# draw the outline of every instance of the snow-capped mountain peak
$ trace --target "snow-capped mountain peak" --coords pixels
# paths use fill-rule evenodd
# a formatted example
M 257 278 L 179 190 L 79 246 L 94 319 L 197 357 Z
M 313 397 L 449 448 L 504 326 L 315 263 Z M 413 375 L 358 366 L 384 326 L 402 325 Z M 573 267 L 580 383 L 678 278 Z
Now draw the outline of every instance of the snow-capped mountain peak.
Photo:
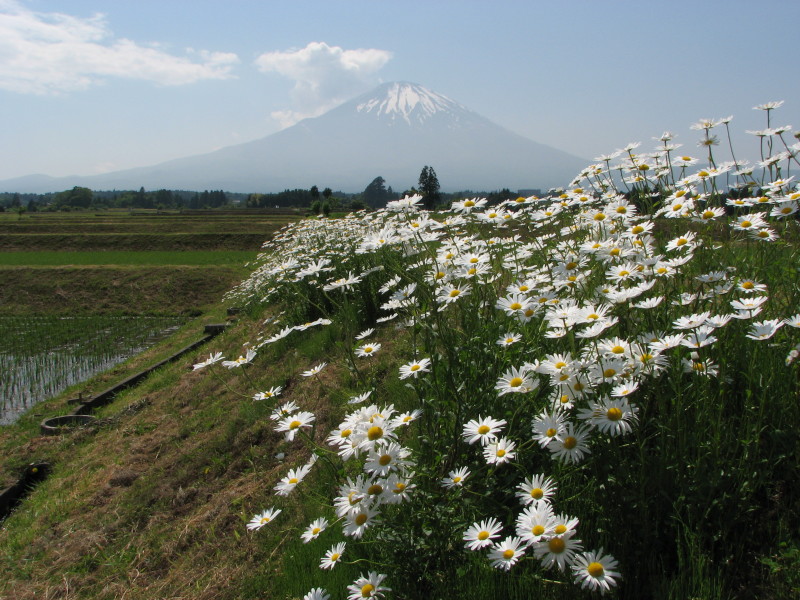
M 378 117 L 387 117 L 392 120 L 400 118 L 409 123 L 422 123 L 437 113 L 444 113 L 460 112 L 466 110 L 463 106 L 440 94 L 431 91 L 419 85 L 405 82 L 393 82 L 379 87 L 376 94 L 362 100 L 357 104 L 356 109 L 359 113 L 373 114 Z

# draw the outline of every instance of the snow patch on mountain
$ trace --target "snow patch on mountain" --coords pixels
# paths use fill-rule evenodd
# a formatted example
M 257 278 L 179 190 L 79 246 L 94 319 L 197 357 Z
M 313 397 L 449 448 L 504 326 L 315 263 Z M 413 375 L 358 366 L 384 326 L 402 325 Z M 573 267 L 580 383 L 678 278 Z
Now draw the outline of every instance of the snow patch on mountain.
M 356 106 L 356 110 L 360 113 L 372 113 L 376 116 L 386 116 L 393 120 L 401 118 L 411 125 L 412 120 L 421 123 L 438 113 L 444 112 L 448 113 L 459 112 L 467 110 L 457 103 L 443 95 L 433 92 L 419 85 L 405 82 L 395 82 L 378 88 L 386 92 L 363 101 Z

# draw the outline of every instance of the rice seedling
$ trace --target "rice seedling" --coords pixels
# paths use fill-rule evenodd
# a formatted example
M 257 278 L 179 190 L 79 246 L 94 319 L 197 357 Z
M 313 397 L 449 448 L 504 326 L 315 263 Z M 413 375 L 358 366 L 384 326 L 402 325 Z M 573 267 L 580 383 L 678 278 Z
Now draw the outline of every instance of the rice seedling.
M 20 414 L 42 400 L 56 395 L 67 388 L 135 355 L 177 329 L 183 320 L 175 317 L 114 317 L 93 315 L 69 317 L 47 316 L 0 317 L 0 424 L 12 423 Z
M 778 543 L 798 543 L 786 532 L 798 530 L 797 489 L 800 410 L 800 301 L 797 222 L 800 188 L 791 176 L 800 146 L 784 140 L 787 128 L 771 128 L 757 136 L 771 140 L 757 166 L 715 156 L 710 129 L 729 126 L 728 118 L 696 123 L 704 157 L 678 156 L 671 134 L 664 134 L 654 152 L 636 153 L 634 143 L 586 168 L 567 188 L 544 198 L 520 198 L 491 206 L 482 198 L 464 199 L 438 215 L 421 210 L 419 196 L 391 202 L 385 210 L 291 224 L 267 244 L 258 269 L 229 296 L 253 310 L 274 302 L 286 308 L 279 320 L 268 319 L 241 359 L 214 354 L 194 367 L 225 376 L 226 368 L 257 372 L 259 363 L 300 343 L 309 329 L 335 327 L 340 350 L 325 362 L 346 365 L 359 392 L 343 404 L 344 418 L 332 432 L 316 432 L 315 415 L 303 408 L 302 397 L 281 398 L 278 387 L 253 398 L 275 404 L 275 434 L 306 442 L 314 454 L 301 471 L 289 471 L 278 489 L 264 491 L 264 504 L 248 527 L 267 544 L 276 537 L 287 495 L 303 493 L 307 472 L 317 473 L 334 492 L 330 498 L 308 495 L 327 519 L 327 545 L 314 545 L 324 571 L 341 562 L 359 567 L 348 586 L 336 581 L 327 591 L 352 598 L 397 597 L 483 597 L 502 589 L 508 597 L 573 597 L 580 592 L 620 593 L 626 597 L 726 598 L 752 587 Z M 400 359 L 384 377 L 362 378 L 362 371 L 391 347 Z M 325 387 L 323 364 L 302 374 Z M 325 597 L 314 576 L 305 598 Z M 487 588 L 500 575 L 515 583 Z M 756 107 L 769 114 L 778 105 Z

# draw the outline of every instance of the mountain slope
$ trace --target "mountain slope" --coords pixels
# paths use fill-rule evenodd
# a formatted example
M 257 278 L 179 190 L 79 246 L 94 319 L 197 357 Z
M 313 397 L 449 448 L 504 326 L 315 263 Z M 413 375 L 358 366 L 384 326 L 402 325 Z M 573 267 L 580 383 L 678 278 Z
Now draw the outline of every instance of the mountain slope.
M 80 185 L 96 189 L 166 188 L 177 189 L 219 189 L 242 192 L 267 192 L 316 185 L 349 191 L 360 191 L 379 174 L 398 190 L 415 185 L 422 166 L 431 165 L 445 190 L 549 187 L 567 184 L 587 161 L 515 134 L 443 96 L 415 84 L 394 82 L 385 84 L 318 117 L 309 119 L 259 140 L 224 148 L 214 152 L 165 162 L 154 166 L 120 171 L 97 176 L 50 179 L 46 184 L 50 191 Z M 0 183 L 0 189 L 11 189 L 7 180 Z

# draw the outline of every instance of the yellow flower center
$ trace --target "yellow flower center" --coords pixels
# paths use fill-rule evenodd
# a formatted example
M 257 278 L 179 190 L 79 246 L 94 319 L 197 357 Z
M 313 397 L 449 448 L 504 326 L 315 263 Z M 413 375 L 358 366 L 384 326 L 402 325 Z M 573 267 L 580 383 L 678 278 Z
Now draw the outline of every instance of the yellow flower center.
M 445 273 L 441 271 L 439 271 L 435 274 L 435 278 L 437 279 L 441 279 L 445 277 Z
M 608 368 L 603 371 L 603 373 L 604 377 L 608 378 L 612 377 L 616 374 L 616 370 L 612 368 Z
M 395 485 L 395 490 L 394 488 L 393 493 L 398 494 L 402 493 L 405 489 L 406 488 L 406 484 L 402 482 L 397 482 Z
M 769 237 L 769 232 L 765 230 L 760 230 L 757 235 L 761 238 L 765 238 Z
M 705 219 L 710 219 L 714 217 L 715 215 L 714 211 L 709 210 L 707 210 L 702 213 L 702 218 Z
M 569 436 L 564 439 L 563 443 L 563 447 L 566 449 L 570 450 L 575 448 L 576 447 L 578 442 L 576 438 L 571 436 Z
M 569 403 L 569 397 L 566 395 L 562 395 L 560 398 L 560 402 L 563 404 L 565 404 Z
M 525 292 L 529 290 L 529 286 L 525 285 L 521 285 L 517 288 L 522 292 Z
M 316 535 L 320 533 L 321 529 L 322 528 L 316 527 L 315 526 L 312 530 L 312 535 Z
M 640 226 L 641 225 L 637 225 L 632 228 L 632 233 L 637 234 L 637 235 L 645 231 L 644 227 Z
M 475 275 L 477 273 L 477 269 L 473 267 L 467 270 L 467 274 L 471 275 Z
M 486 425 L 480 425 L 477 430 L 480 435 L 484 435 L 490 431 L 490 427 Z
M 685 245 L 689 241 L 685 238 L 681 238 L 677 241 L 676 245 L 679 246 Z
M 503 558 L 507 560 L 509 560 L 514 557 L 515 553 L 512 549 L 508 549 L 503 552 Z
M 747 220 L 745 220 L 741 222 L 741 227 L 746 228 L 747 228 L 752 226 L 752 222 Z
M 545 433 L 546 436 L 551 438 L 555 436 L 557 434 L 557 430 L 554 428 L 548 428 Z
M 573 261 L 566 264 L 565 267 L 568 270 L 572 270 L 576 268 L 577 268 L 578 265 L 579 264 Z
M 368 519 L 368 515 L 365 513 L 359 513 L 354 520 L 356 524 L 360 526 L 364 524 Z
M 471 264 L 475 264 L 479 262 L 479 260 L 477 257 L 473 257 L 469 259 L 469 261 Z
M 596 213 L 593 218 L 594 218 L 595 221 L 601 221 L 605 219 L 606 217 L 606 215 L 604 213 L 600 212 L 601 213 Z
M 566 545 L 563 539 L 559 537 L 552 537 L 548 542 L 548 548 L 550 552 L 554 554 L 558 554 L 562 553 L 566 549 Z
M 373 484 L 368 488 L 367 493 L 370 495 L 376 495 L 382 493 L 383 489 L 382 485 L 377 484 Z
M 478 533 L 477 538 L 478 540 L 483 541 L 489 538 L 490 534 L 488 531 L 484 530 Z
M 620 354 L 624 353 L 624 348 L 618 344 L 611 349 L 611 352 L 616 354 Z
M 531 317 L 534 313 L 534 310 L 530 308 L 529 308 L 525 310 L 523 314 L 527 317 Z
M 342 438 L 346 438 L 350 436 L 352 434 L 352 430 L 348 429 L 346 429 L 341 431 L 340 435 Z
M 385 454 L 380 457 L 378 461 L 381 466 L 385 466 L 389 464 L 392 460 L 392 459 L 391 455 L 387 454 Z
M 366 353 L 370 353 L 373 352 L 373 348 L 372 346 L 368 346 L 364 348 L 364 352 Z
M 619 277 L 626 277 L 630 275 L 630 272 L 627 270 L 622 269 L 618 274 Z
M 522 385 L 523 381 L 523 379 L 519 377 L 513 377 L 509 382 L 509 386 L 512 387 L 518 387 Z
M 271 520 L 270 519 L 269 517 L 262 517 L 260 520 L 260 522 L 262 525 L 267 523 Z
M 514 310 L 518 310 L 522 308 L 522 307 L 521 303 L 515 302 L 514 302 L 509 305 L 510 310 L 511 309 Z
M 337 562 L 341 555 L 338 553 L 333 553 L 330 557 L 330 561 L 333 562 Z
M 504 449 L 498 449 L 496 453 L 496 456 L 501 458 L 505 456 L 506 452 Z
M 461 291 L 457 289 L 454 289 L 449 292 L 449 297 L 453 298 L 458 296 L 461 292 Z
M 457 483 L 461 482 L 462 478 L 463 477 L 457 476 L 455 477 L 453 477 L 452 481 L 457 484 Z
M 554 367 L 559 370 L 567 366 L 567 363 L 563 361 L 558 361 L 560 362 L 555 363 Z
M 475 206 L 475 202 L 471 200 L 468 200 L 464 202 L 464 206 L 467 207 L 471 207 Z
M 581 391 L 584 389 L 585 385 L 579 382 L 577 382 L 573 385 L 573 389 L 576 391 Z
M 544 497 L 544 491 L 540 488 L 533 488 L 530 492 L 530 496 L 534 499 L 539 500 Z
M 598 562 L 591 562 L 587 567 L 587 571 L 589 575 L 595 578 L 603 577 L 604 573 L 604 568 L 602 564 Z
M 297 484 L 299 481 L 299 479 L 293 477 L 288 480 L 288 483 L 293 484 Z
M 364 598 L 368 598 L 372 596 L 372 592 L 373 592 L 375 588 L 372 584 L 366 583 L 361 589 L 361 596 Z
M 381 438 L 383 435 L 383 429 L 378 426 L 374 426 L 369 428 L 367 432 L 367 436 L 370 441 L 374 441 Z
M 410 371 L 414 372 L 420 369 L 421 367 L 421 365 L 417 364 L 415 364 L 410 367 Z
M 555 527 L 554 532 L 558 535 L 560 535 L 566 532 L 567 530 L 566 526 L 562 524 L 560 524 Z
M 534 535 L 538 536 L 542 535 L 545 531 L 545 528 L 541 525 L 535 525 L 531 530 L 531 531 Z
M 293 420 L 289 425 L 289 429 L 292 430 L 298 428 L 301 424 L 301 422 L 297 420 Z

